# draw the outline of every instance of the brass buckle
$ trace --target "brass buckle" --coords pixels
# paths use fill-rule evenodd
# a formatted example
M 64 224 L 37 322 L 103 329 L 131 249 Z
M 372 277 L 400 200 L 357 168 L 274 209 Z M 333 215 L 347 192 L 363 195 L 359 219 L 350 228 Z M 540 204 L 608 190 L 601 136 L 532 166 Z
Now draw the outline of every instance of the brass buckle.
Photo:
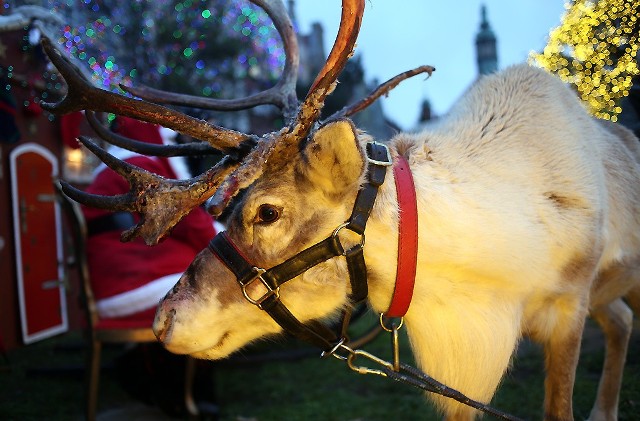
M 253 269 L 256 273 L 255 277 L 246 283 L 241 285 L 242 292 L 245 298 L 251 303 L 262 309 L 262 303 L 267 299 L 274 295 L 278 300 L 279 296 L 280 287 L 278 287 L 274 290 L 261 276 L 267 271 L 262 268 L 253 267 Z M 267 290 L 267 292 L 259 298 L 255 299 L 249 296 L 247 288 L 251 284 L 258 279 L 264 286 Z
M 388 147 L 384 144 L 376 141 L 373 141 L 368 143 L 378 145 L 384 148 L 386 152 L 386 157 L 387 161 L 381 161 L 373 159 L 366 154 L 366 156 L 368 163 L 381 166 L 392 166 L 393 164 L 392 158 Z

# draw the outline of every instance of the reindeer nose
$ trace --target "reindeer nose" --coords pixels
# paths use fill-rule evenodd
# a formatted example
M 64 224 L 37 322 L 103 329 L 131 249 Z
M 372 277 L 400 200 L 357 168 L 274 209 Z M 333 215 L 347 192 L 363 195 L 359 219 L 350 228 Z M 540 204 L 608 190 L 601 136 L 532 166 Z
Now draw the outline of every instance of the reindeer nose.
M 175 309 L 171 309 L 167 311 L 164 307 L 165 307 L 165 303 L 163 301 L 158 309 L 155 318 L 153 325 L 153 330 L 156 337 L 159 341 L 165 345 L 169 343 L 171 338 L 171 334 L 173 330 L 174 322 L 176 311 Z

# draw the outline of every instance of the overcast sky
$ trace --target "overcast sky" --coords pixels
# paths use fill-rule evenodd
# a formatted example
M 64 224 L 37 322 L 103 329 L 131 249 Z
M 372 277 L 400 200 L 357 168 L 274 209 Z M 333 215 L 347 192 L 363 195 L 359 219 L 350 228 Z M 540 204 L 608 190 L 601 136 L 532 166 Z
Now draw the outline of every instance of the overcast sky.
M 486 4 L 490 24 L 498 40 L 498 68 L 526 61 L 530 51 L 540 51 L 545 45 L 550 30 L 558 25 L 564 10 L 564 0 L 367 0 L 356 52 L 362 56 L 367 82 L 375 79 L 382 82 L 404 71 L 426 64 L 437 67 L 433 77 L 426 81 L 421 75 L 406 81 L 390 93 L 389 97 L 382 100 L 385 113 L 403 128 L 409 130 L 415 126 L 423 99 L 429 99 L 436 115 L 443 115 L 477 76 L 475 49 L 475 37 L 479 29 L 481 4 Z M 321 22 L 325 31 L 325 47 L 328 54 L 335 38 L 340 20 L 341 4 L 340 0 L 296 0 L 296 15 L 302 33 L 308 33 L 313 22 Z

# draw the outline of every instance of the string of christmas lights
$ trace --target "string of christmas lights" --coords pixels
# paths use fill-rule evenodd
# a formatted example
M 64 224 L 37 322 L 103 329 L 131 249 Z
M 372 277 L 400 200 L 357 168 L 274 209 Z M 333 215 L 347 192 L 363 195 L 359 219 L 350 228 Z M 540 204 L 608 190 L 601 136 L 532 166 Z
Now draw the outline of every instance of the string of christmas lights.
M 622 110 L 620 106 L 620 99 L 628 94 L 632 84 L 632 79 L 640 74 L 638 66 L 640 0 L 575 0 L 566 4 L 566 12 L 560 25 L 551 31 L 547 45 L 542 53 L 532 53 L 531 60 L 542 67 L 558 75 L 562 80 L 574 84 L 580 97 L 585 101 L 589 110 L 598 117 L 615 121 Z

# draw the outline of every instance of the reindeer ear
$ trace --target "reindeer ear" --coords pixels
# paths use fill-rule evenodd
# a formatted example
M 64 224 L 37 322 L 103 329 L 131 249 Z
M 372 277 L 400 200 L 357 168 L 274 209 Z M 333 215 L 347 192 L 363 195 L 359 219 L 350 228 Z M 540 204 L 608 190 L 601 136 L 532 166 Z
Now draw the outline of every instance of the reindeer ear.
M 364 166 L 363 154 L 359 145 L 355 128 L 349 120 L 340 120 L 328 124 L 320 128 L 305 147 L 302 171 L 306 174 L 307 178 L 327 193 L 339 193 L 359 182 Z

